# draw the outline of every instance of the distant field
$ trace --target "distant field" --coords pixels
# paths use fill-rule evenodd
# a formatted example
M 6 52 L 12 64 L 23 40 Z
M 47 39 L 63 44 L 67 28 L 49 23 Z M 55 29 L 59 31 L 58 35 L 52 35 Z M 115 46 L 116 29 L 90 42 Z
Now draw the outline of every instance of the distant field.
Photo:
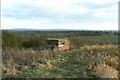
M 93 40 L 93 39 L 96 40 L 94 39 L 99 40 L 97 39 L 110 42 L 114 44 L 118 43 L 118 36 L 114 35 L 109 35 L 111 36 L 108 35 L 104 36 L 106 35 L 102 36 L 79 36 L 80 38 Z
M 36 32 L 38 31 L 19 31 L 21 32 L 13 31 L 14 32 L 10 31 L 2 31 L 2 46 L 3 48 L 7 47 L 16 48 L 42 48 L 46 49 L 46 42 L 47 38 L 68 38 L 70 40 L 70 44 L 77 48 L 85 45 L 92 45 L 101 44 L 99 45 L 107 44 L 111 43 L 116 44 L 118 43 L 118 36 L 116 32 L 116 34 L 113 32 L 104 32 L 96 31 L 98 32 L 90 31 L 62 31 L 64 32 L 60 31 L 59 32 L 55 31 L 43 31 L 45 32 L 40 31 Z
M 39 36 L 48 37 L 55 38 L 53 37 L 58 38 L 67 38 L 65 37 L 70 38 L 76 38 L 76 37 L 87 40 L 89 39 L 90 40 L 100 40 L 105 41 L 115 44 L 119 43 L 118 42 L 118 35 L 114 35 L 116 34 L 113 32 L 111 32 L 107 31 L 109 32 L 99 31 L 59 31 L 55 32 L 57 31 L 53 31 L 51 32 L 25 32 L 26 34 L 31 35 L 31 34 L 35 36 Z

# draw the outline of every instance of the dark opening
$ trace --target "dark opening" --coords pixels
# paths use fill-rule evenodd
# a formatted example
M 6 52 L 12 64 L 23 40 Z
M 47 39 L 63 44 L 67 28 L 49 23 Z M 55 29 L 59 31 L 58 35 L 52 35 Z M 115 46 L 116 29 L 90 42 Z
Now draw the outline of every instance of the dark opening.
M 58 43 L 55 44 L 58 45 Z
M 65 44 L 64 42 L 63 45 Z

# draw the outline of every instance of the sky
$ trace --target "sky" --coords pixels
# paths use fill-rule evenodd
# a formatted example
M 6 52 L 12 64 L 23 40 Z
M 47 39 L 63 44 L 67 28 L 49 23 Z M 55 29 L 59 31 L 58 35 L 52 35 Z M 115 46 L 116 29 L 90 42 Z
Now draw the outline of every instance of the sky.
M 20 28 L 24 28 L 41 29 L 67 29 L 92 30 L 118 30 L 118 1 L 120 0 L 1 0 L 1 29 L 5 29 Z

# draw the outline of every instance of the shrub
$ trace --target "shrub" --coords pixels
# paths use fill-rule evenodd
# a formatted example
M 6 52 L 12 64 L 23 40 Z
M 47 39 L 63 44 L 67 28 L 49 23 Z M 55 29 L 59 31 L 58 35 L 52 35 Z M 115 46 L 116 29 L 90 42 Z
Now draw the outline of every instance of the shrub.
M 22 46 L 25 48 L 45 48 L 46 46 L 46 45 L 45 41 L 40 41 L 42 40 L 38 41 L 40 40 L 31 40 L 33 41 L 28 41 L 23 43 Z
M 22 43 L 28 40 L 28 39 L 21 36 L 19 34 L 19 37 L 16 33 L 7 31 L 2 31 L 2 48 L 8 47 L 15 48 L 20 48 Z
M 29 37 L 27 37 L 29 36 L 25 37 L 19 34 L 17 34 L 17 32 L 6 31 L 2 31 L 2 48 L 10 47 L 11 48 L 46 48 L 46 40 L 47 39 L 43 38 Z

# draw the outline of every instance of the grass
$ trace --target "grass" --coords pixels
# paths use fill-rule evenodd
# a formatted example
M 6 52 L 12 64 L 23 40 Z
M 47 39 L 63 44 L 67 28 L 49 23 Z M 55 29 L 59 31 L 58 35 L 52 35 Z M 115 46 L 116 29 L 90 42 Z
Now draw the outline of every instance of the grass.
M 110 35 L 92 36 L 81 36 L 75 35 L 77 36 L 73 37 L 74 35 L 67 37 L 63 34 L 57 33 L 59 34 L 58 36 L 55 34 L 58 34 L 51 33 L 50 35 L 54 35 L 51 37 L 55 37 L 55 35 L 59 38 L 61 37 L 68 38 L 70 41 L 70 45 L 71 49 L 66 51 L 57 51 L 53 52 L 46 49 L 40 50 L 37 45 L 37 48 L 34 48 L 34 46 L 30 48 L 26 48 L 26 49 L 22 47 L 18 48 L 6 48 L 6 47 L 2 50 L 3 66 L 2 65 L 3 78 L 111 78 L 111 76 L 114 78 L 116 78 L 118 73 L 118 60 L 119 54 L 117 45 L 112 45 L 111 43 L 115 44 L 118 43 L 118 36 L 114 35 Z M 41 39 L 37 39 L 44 42 L 46 40 Z M 15 41 L 14 39 L 11 38 L 12 41 Z M 44 37 L 45 37 L 45 35 L 41 35 Z M 8 38 L 7 35 L 6 38 Z M 10 44 L 11 42 L 11 41 L 9 42 Z
M 119 54 L 117 50 L 118 49 L 117 46 L 113 45 L 95 45 L 93 46 L 84 46 L 79 48 L 81 49 L 77 50 L 75 50 L 73 49 L 68 51 L 58 52 L 60 51 L 55 52 L 47 51 L 48 50 L 44 51 L 37 50 L 32 53 L 32 50 L 28 49 L 27 51 L 26 49 L 20 50 L 12 50 L 14 49 L 3 51 L 3 63 L 4 67 L 3 72 L 5 72 L 3 76 L 5 79 L 5 77 L 20 78 L 58 78 L 87 78 L 85 77 L 91 78 L 99 77 L 102 76 L 98 74 L 102 72 L 96 73 L 99 67 L 97 69 L 96 67 L 101 64 L 105 64 L 107 66 L 112 67 L 108 69 L 109 72 L 109 69 L 115 69 L 115 75 L 117 74 L 118 64 L 118 54 Z M 12 56 L 5 56 L 9 53 L 10 54 L 12 54 Z M 12 67 L 11 67 L 7 64 L 11 64 L 14 66 Z M 18 53 L 17 54 L 17 55 L 14 54 Z M 16 59 L 19 58 L 19 60 Z M 22 63 L 21 61 L 22 59 Z M 12 74 L 11 72 L 12 70 Z M 17 56 L 18 55 L 20 56 Z M 24 58 L 26 59 L 23 59 Z M 29 68 L 26 68 L 27 67 Z
M 100 40 L 107 41 L 114 44 L 118 43 L 118 36 L 114 35 L 104 35 L 100 36 L 80 36 L 80 38 L 93 40 L 94 38 L 94 40 L 98 40 L 99 39 Z
M 53 59 L 55 60 L 52 59 L 51 61 L 53 65 L 52 66 L 50 69 L 46 66 L 42 67 L 40 66 L 33 69 L 29 71 L 22 73 L 16 77 L 20 77 L 22 78 L 27 77 L 34 78 L 32 77 L 36 78 L 37 77 L 42 78 L 40 77 L 45 78 L 55 78 L 53 77 L 58 78 L 62 78 L 60 77 L 65 78 L 71 78 L 75 77 L 73 78 L 79 77 L 91 77 L 93 76 L 89 74 L 91 73 L 89 72 L 86 73 L 90 75 L 88 76 L 85 74 L 82 73 L 85 71 L 86 71 L 88 70 L 84 68 L 87 64 L 85 63 L 87 62 L 78 61 L 74 58 L 78 57 L 72 54 L 75 54 L 73 53 L 78 54 L 78 52 L 74 51 L 76 52 L 70 53 L 64 53 L 66 54 L 61 57 L 55 56 L 57 57 Z M 80 67 L 84 69 L 79 70 L 81 69 L 79 69 Z M 68 57 L 65 57 L 65 55 L 68 55 Z
M 102 36 L 78 36 L 78 37 L 70 37 L 70 38 L 67 38 L 71 40 L 71 42 L 77 41 L 76 42 L 79 42 L 79 43 L 77 43 L 78 44 L 82 46 L 86 44 L 86 45 L 94 45 L 94 44 L 109 44 L 109 43 L 116 44 L 118 43 L 118 36 L 115 35 L 102 35 Z M 76 44 L 76 43 L 73 43 L 73 44 Z M 80 43 L 80 44 L 79 44 Z

